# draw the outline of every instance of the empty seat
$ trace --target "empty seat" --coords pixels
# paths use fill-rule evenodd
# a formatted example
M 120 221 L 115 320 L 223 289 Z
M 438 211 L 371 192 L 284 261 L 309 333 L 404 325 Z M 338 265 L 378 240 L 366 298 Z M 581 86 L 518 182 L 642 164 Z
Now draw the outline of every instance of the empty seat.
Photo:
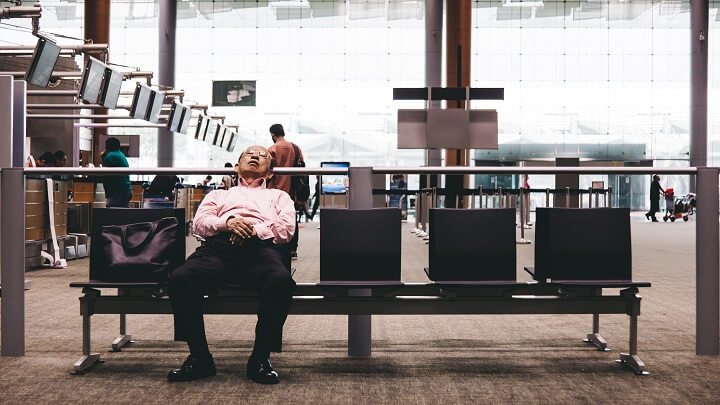
M 320 248 L 320 282 L 400 282 L 401 274 L 401 210 L 396 208 L 383 208 L 364 210 L 334 209 L 326 208 L 321 211 Z
M 511 208 L 491 209 L 457 209 L 437 208 L 430 210 L 430 218 L 429 265 L 428 276 L 431 280 L 460 282 L 465 281 L 516 281 L 516 251 L 515 210 Z
M 566 208 L 537 208 L 536 217 L 535 250 L 535 279 L 541 281 L 549 279 L 556 281 L 600 280 L 625 281 L 632 281 L 632 264 L 629 208 L 596 208 L 588 209 Z

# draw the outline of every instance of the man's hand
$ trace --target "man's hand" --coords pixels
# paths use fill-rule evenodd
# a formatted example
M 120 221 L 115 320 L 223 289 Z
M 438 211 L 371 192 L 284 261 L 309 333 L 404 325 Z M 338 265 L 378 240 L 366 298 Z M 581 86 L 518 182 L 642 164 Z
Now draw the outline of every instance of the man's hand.
M 231 232 L 230 241 L 232 244 L 237 245 L 244 243 L 248 239 L 252 237 L 257 236 L 257 234 L 253 226 L 247 221 L 242 218 L 231 218 L 227 220 L 226 226 L 228 231 Z

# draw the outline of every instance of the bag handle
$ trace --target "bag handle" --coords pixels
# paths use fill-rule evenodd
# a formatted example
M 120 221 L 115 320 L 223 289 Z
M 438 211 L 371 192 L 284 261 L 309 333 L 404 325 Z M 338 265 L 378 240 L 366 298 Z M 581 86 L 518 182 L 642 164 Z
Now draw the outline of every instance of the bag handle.
M 150 229 L 147 234 L 143 241 L 134 246 L 129 245 L 127 241 L 126 232 L 128 226 L 122 226 L 121 229 L 122 236 L 123 246 L 128 249 L 135 249 L 147 243 L 150 238 L 155 235 L 156 231 L 158 225 L 157 222 L 150 222 Z

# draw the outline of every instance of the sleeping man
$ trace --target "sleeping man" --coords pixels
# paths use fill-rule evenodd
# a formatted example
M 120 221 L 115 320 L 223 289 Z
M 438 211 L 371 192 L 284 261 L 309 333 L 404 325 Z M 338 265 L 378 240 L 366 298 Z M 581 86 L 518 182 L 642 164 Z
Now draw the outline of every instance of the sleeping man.
M 255 330 L 254 348 L 247 364 L 247 377 L 256 382 L 270 384 L 279 382 L 278 375 L 273 369 L 269 360 L 270 352 L 281 352 L 282 330 L 291 304 L 295 283 L 283 261 L 282 246 L 292 238 L 295 231 L 295 208 L 290 196 L 282 190 L 266 188 L 267 182 L 272 176 L 274 166 L 269 152 L 261 146 L 251 146 L 241 154 L 237 165 L 238 185 L 226 190 L 214 190 L 204 198 L 194 218 L 194 232 L 205 238 L 206 242 L 193 253 L 184 264 L 170 274 L 168 291 L 174 315 L 175 340 L 188 342 L 190 354 L 180 368 L 169 372 L 167 379 L 172 382 L 193 380 L 215 375 L 215 365 L 207 345 L 201 302 L 206 292 L 231 282 L 245 285 L 259 292 L 258 320 Z

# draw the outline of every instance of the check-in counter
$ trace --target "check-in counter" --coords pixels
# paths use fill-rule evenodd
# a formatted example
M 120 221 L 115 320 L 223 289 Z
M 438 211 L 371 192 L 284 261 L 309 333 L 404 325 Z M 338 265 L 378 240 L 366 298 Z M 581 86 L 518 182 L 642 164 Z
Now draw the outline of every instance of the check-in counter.
M 45 179 L 26 179 L 25 210 L 25 240 L 39 240 L 46 239 L 51 237 L 51 232 L 49 226 L 48 201 L 47 188 Z M 67 209 L 68 181 L 56 180 L 53 183 L 54 215 L 55 231 L 57 236 L 62 236 L 67 235 Z
M 73 182 L 73 202 L 82 203 L 90 203 L 94 201 L 95 187 L 95 183 L 88 181 L 86 182 L 77 180 Z

